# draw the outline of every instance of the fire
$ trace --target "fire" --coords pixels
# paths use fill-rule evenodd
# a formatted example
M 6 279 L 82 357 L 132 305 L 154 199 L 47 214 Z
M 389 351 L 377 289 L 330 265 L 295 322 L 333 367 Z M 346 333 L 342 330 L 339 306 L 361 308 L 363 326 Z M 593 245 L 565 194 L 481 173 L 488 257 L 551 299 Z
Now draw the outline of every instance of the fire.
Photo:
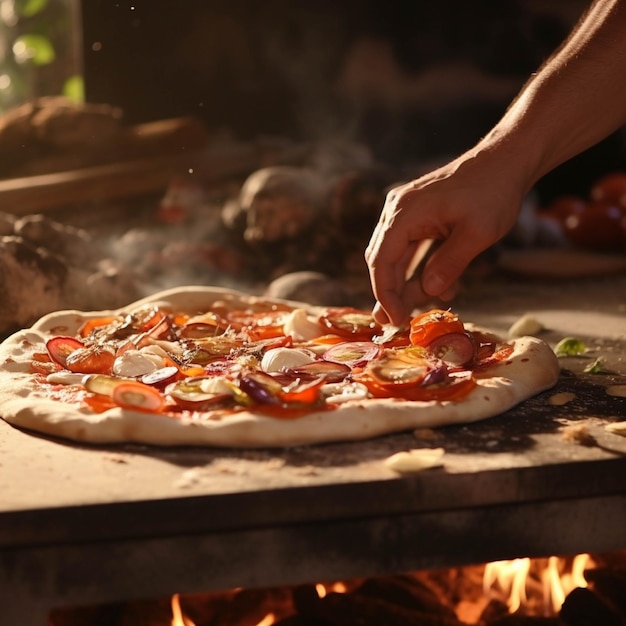
M 179 594 L 174 594 L 171 599 L 171 605 L 172 615 L 171 626 L 196 626 L 194 622 L 189 618 L 184 615 L 180 605 L 180 599 Z
M 256 624 L 256 626 L 270 626 L 275 623 L 275 615 L 272 613 L 268 613 L 263 619 Z
M 593 563 L 589 554 L 579 554 L 571 560 L 554 556 L 547 559 L 538 559 L 522 558 L 506 561 L 498 561 L 486 564 L 483 579 L 483 588 L 485 595 L 498 597 L 505 600 L 511 614 L 530 603 L 531 597 L 541 597 L 543 601 L 543 614 L 549 615 L 558 613 L 568 593 L 578 587 L 586 587 L 587 583 L 584 577 L 584 569 Z
M 338 581 L 333 583 L 327 584 L 317 583 L 315 586 L 319 598 L 323 598 L 330 592 L 343 593 L 347 593 L 347 587 L 345 583 L 341 581 Z

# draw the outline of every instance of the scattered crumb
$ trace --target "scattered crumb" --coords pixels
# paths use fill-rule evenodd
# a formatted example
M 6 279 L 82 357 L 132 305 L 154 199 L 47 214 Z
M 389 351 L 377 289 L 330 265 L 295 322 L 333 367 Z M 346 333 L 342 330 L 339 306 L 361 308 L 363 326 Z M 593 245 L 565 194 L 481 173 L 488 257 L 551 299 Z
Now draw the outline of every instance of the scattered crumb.
M 318 469 L 314 466 L 310 465 L 307 465 L 300 468 L 296 471 L 297 474 L 307 476 L 315 476 L 319 474 L 319 473 Z
M 605 426 L 606 431 L 617 435 L 626 436 L 626 422 L 615 422 L 617 423 L 612 423 Z
M 564 440 L 569 442 L 578 443 L 582 445 L 595 445 L 597 440 L 589 433 L 587 425 L 583 424 L 573 424 L 562 429 L 561 433 Z
M 398 452 L 387 458 L 384 462 L 385 467 L 393 471 L 400 473 L 412 473 L 443 465 L 443 457 L 446 451 L 442 448 L 437 448 L 433 449 L 414 449 L 407 451 Z
M 508 337 L 513 338 L 537 334 L 544 330 L 544 325 L 535 318 L 531 314 L 527 313 L 514 322 L 508 330 Z
M 220 473 L 227 474 L 233 474 L 244 475 L 249 473 L 245 466 L 241 462 L 237 462 L 233 459 L 226 458 L 228 459 L 216 459 L 212 465 L 215 470 Z
M 611 396 L 622 397 L 626 397 L 626 385 L 612 385 L 606 388 L 606 393 Z
M 279 458 L 272 458 L 265 463 L 266 467 L 271 470 L 278 470 L 282 469 L 285 465 L 285 459 Z
M 103 458 L 108 461 L 109 461 L 120 464 L 124 464 L 128 463 L 128 461 L 125 457 L 120 454 L 112 453 L 108 453 L 110 454 L 105 454 Z
M 413 431 L 413 435 L 418 439 L 430 440 L 434 439 L 438 436 L 434 429 L 426 428 L 421 428 Z
M 561 392 L 553 395 L 548 399 L 548 404 L 555 406 L 561 406 L 567 404 L 576 398 L 576 395 L 572 392 Z
M 203 474 L 201 468 L 193 468 L 183 472 L 179 478 L 175 483 L 175 487 L 183 489 L 190 487 L 200 482 L 202 478 Z

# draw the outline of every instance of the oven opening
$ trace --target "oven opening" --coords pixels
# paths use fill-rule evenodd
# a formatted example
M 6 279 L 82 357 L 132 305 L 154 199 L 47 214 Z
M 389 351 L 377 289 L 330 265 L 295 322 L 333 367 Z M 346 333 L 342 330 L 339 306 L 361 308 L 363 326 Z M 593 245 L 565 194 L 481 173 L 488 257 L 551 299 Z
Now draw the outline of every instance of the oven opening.
M 585 553 L 567 557 L 521 558 L 484 564 L 333 581 L 265 588 L 240 588 L 202 593 L 176 594 L 160 599 L 110 603 L 105 605 L 56 609 L 49 615 L 49 626 L 293 626 L 314 624 L 318 626 L 375 625 L 499 626 L 514 625 L 541 626 L 576 626 L 586 624 L 623 624 L 626 617 L 626 554 L 622 552 L 592 555 Z

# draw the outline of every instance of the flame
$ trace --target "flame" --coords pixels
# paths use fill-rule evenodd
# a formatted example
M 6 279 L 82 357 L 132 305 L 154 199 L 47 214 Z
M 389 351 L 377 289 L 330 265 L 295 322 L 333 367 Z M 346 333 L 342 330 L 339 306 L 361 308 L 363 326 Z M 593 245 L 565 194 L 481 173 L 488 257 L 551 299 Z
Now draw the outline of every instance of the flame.
M 275 623 L 275 614 L 270 612 L 260 621 L 254 626 L 273 626 L 271 625 Z
M 529 595 L 540 595 L 543 599 L 544 613 L 548 615 L 558 613 L 568 593 L 577 587 L 586 587 L 587 583 L 584 577 L 584 569 L 593 562 L 589 554 L 579 554 L 571 560 L 554 556 L 544 559 L 521 558 L 507 561 L 498 561 L 486 564 L 483 577 L 483 591 L 488 596 L 496 596 L 504 598 L 511 614 L 529 603 Z M 540 570 L 534 577 L 535 570 Z M 566 569 L 569 563 L 570 569 Z
M 318 582 L 315 586 L 319 598 L 323 598 L 330 592 L 343 593 L 347 593 L 347 588 L 346 584 L 342 581 L 336 581 L 336 582 L 324 584 Z
M 530 558 L 522 558 L 506 561 L 498 561 L 486 564 L 483 580 L 483 589 L 486 595 L 489 595 L 496 582 L 498 587 L 507 598 L 507 605 L 511 613 L 517 611 L 522 603 L 527 601 L 526 590 L 526 582 L 528 573 L 530 569 Z
M 180 599 L 179 594 L 174 594 L 171 599 L 171 605 L 172 615 L 171 626 L 196 626 L 194 622 L 189 618 L 184 615 L 180 605 Z

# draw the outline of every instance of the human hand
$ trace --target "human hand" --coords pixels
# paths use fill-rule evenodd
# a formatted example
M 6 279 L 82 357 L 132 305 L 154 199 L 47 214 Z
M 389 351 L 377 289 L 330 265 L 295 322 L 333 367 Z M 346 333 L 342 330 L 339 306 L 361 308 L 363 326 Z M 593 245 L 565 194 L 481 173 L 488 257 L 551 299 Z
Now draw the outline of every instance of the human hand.
M 404 324 L 414 308 L 433 298 L 450 301 L 455 295 L 457 282 L 468 265 L 476 256 L 505 235 L 515 222 L 525 189 L 513 168 L 509 168 L 492 155 L 478 152 L 465 154 L 452 162 L 416 180 L 397 186 L 388 193 L 382 212 L 365 254 L 373 290 L 377 303 L 374 309 L 374 317 L 381 323 Z M 420 269 L 414 274 L 414 260 L 417 252 L 426 240 L 436 240 L 439 244 Z

